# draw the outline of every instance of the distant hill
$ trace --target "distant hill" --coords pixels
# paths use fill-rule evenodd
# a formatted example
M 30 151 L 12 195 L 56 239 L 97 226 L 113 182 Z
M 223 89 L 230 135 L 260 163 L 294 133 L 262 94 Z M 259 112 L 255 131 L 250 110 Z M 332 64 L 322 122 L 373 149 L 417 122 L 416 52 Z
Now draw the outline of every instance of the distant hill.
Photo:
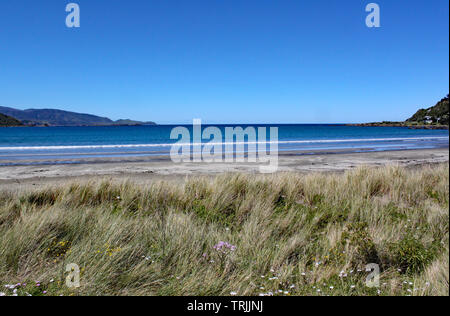
M 5 107 L 0 107 L 0 113 L 13 117 L 21 121 L 24 125 L 31 126 L 102 126 L 125 125 L 155 125 L 155 122 L 143 122 L 128 120 L 122 120 L 114 121 L 108 118 L 88 114 L 84 114 L 54 109 L 33 109 L 21 110 Z
M 401 122 L 394 122 L 388 121 L 368 123 L 354 124 L 346 124 L 349 126 L 381 127 L 406 127 L 412 129 L 449 129 L 449 95 L 438 102 L 435 106 L 425 109 L 421 109 L 416 112 L 413 116 L 405 121 Z
M 0 113 L 0 127 L 7 127 L 18 126 L 22 126 L 23 124 L 18 120 L 14 118 Z
M 128 126 L 145 125 L 156 125 L 156 123 L 152 122 L 144 122 L 127 119 L 120 119 L 116 121 L 115 120 L 113 125 Z
M 449 95 L 448 95 L 438 102 L 435 106 L 425 109 L 421 109 L 416 112 L 412 117 L 407 120 L 407 122 L 418 122 L 425 123 L 429 124 L 436 123 L 443 125 L 449 125 Z

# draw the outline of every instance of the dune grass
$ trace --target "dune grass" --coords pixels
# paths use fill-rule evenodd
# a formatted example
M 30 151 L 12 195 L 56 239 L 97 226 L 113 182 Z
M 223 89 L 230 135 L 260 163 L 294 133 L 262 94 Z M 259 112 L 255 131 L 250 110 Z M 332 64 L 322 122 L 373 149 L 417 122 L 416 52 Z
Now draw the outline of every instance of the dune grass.
M 9 295 L 166 295 L 449 295 L 449 166 L 444 164 L 412 170 L 393 166 L 378 168 L 361 168 L 342 174 L 281 174 L 266 176 L 236 174 L 219 176 L 215 178 L 193 178 L 179 184 L 160 182 L 141 187 L 131 181 L 118 183 L 110 182 L 74 183 L 27 192 L 0 192 L 0 292 Z M 370 263 L 378 263 L 381 270 L 380 288 L 367 288 L 365 266 Z M 66 264 L 75 263 L 81 268 L 80 288 L 66 288 Z

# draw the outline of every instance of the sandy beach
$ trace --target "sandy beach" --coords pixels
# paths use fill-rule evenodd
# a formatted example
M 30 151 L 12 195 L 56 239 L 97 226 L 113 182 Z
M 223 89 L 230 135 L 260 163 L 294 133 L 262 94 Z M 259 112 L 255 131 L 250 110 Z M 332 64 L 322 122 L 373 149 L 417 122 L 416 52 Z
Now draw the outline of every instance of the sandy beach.
M 36 164 L 32 165 L 6 166 L 0 167 L 0 189 L 6 189 L 22 188 L 30 186 L 39 186 L 75 180 L 107 179 L 111 178 L 116 180 L 125 179 L 130 179 L 137 182 L 149 182 L 158 180 L 179 181 L 191 176 L 212 176 L 223 173 L 259 173 L 259 165 L 247 163 L 185 163 L 175 164 L 169 158 L 161 156 L 149 158 L 138 157 L 132 158 L 106 158 L 86 159 L 81 163 L 73 164 L 69 162 L 49 165 L 42 165 Z M 335 151 L 320 152 L 312 155 L 301 152 L 287 152 L 280 154 L 278 172 L 295 172 L 299 173 L 320 172 L 341 172 L 364 165 L 377 167 L 392 164 L 407 167 L 414 167 L 433 164 L 449 162 L 449 152 L 448 148 L 436 149 L 395 151 L 351 153 Z

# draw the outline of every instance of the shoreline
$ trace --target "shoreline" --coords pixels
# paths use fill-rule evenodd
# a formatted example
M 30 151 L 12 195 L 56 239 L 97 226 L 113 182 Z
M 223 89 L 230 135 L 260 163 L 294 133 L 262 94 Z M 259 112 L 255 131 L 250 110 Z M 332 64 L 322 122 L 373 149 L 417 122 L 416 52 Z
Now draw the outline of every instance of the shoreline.
M 111 180 L 124 180 L 128 179 L 140 183 L 144 183 L 162 180 L 167 181 L 181 181 L 190 177 L 205 176 L 210 177 L 225 173 L 236 173 L 259 174 L 259 164 L 245 163 L 183 163 L 175 164 L 168 157 L 160 156 L 143 161 L 138 157 L 123 159 L 117 158 L 101 159 L 88 159 L 82 164 L 25 165 L 19 166 L 0 166 L 0 189 L 16 189 L 54 184 L 70 181 L 86 181 L 106 179 Z M 448 148 L 430 149 L 402 150 L 394 151 L 346 153 L 341 150 L 328 150 L 311 154 L 296 151 L 279 153 L 279 165 L 277 173 L 291 172 L 303 174 L 318 172 L 324 172 L 341 173 L 362 166 L 380 167 L 392 164 L 410 168 L 449 162 L 449 152 Z
M 54 148 L 46 146 L 38 147 L 0 147 L 0 167 L 17 166 L 29 166 L 34 165 L 38 166 L 84 164 L 118 162 L 149 162 L 170 160 L 170 151 L 162 148 L 174 145 L 172 144 L 130 144 L 128 145 L 96 145 L 74 146 L 54 146 Z M 278 156 L 291 156 L 333 154 L 346 154 L 372 152 L 380 152 L 436 149 L 449 148 L 448 137 L 427 137 L 415 138 L 367 139 L 364 141 L 371 142 L 384 140 L 394 141 L 403 140 L 418 141 L 426 139 L 430 140 L 445 139 L 448 141 L 440 143 L 438 142 L 426 145 L 420 144 L 407 145 L 403 144 L 390 145 L 387 143 L 380 147 L 372 144 L 367 146 L 325 147 L 319 148 L 321 143 L 337 143 L 341 142 L 346 143 L 357 142 L 361 139 L 345 139 L 341 141 L 332 140 L 302 141 L 282 141 L 278 143 L 278 146 L 289 144 L 313 143 L 310 148 L 296 148 L 282 147 L 278 148 Z M 20 150 L 46 150 L 48 149 L 60 150 L 77 149 L 80 151 L 64 152 L 60 153 L 52 152 L 33 153 L 30 151 L 20 154 Z M 90 149 L 93 148 L 109 149 L 108 151 L 100 152 L 83 152 L 82 149 Z M 233 155 L 246 157 L 250 154 L 249 150 L 244 152 L 233 153 Z M 1 151 L 15 149 L 18 153 L 12 154 Z M 226 159 L 228 152 L 222 152 L 222 159 Z M 126 151 L 126 148 L 140 149 L 133 151 Z M 121 151 L 112 151 L 122 147 Z M 149 150 L 149 148 L 156 148 L 161 147 L 155 150 Z
M 449 126 L 447 125 L 408 125 L 404 123 L 358 123 L 356 124 L 345 124 L 345 126 L 364 127 L 401 127 L 411 129 L 419 129 L 438 130 L 449 130 Z

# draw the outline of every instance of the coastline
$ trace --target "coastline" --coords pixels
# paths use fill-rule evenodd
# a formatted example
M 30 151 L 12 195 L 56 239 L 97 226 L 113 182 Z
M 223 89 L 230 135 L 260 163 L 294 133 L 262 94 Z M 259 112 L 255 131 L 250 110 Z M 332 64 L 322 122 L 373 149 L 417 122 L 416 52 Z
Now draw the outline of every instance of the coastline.
M 259 165 L 247 163 L 185 163 L 175 164 L 166 156 L 154 156 L 156 157 L 112 158 L 86 158 L 83 163 L 71 164 L 4 166 L 0 167 L 0 189 L 20 189 L 28 187 L 39 187 L 45 185 L 63 183 L 70 181 L 85 181 L 107 179 L 112 181 L 119 180 L 129 180 L 140 183 L 162 180 L 167 181 L 182 181 L 189 177 L 204 176 L 210 177 L 226 173 L 235 173 L 258 174 Z M 449 152 L 448 148 L 370 152 L 348 153 L 342 150 L 330 150 L 318 152 L 312 154 L 299 151 L 285 152 L 280 153 L 278 173 L 290 172 L 304 174 L 315 172 L 329 172 L 340 173 L 362 166 L 379 167 L 389 165 L 397 165 L 410 168 L 449 162 Z
M 401 123 L 359 123 L 357 124 L 345 124 L 345 126 L 364 127 L 402 127 L 410 129 L 419 129 L 438 130 L 449 130 L 449 126 L 447 125 L 416 125 Z

